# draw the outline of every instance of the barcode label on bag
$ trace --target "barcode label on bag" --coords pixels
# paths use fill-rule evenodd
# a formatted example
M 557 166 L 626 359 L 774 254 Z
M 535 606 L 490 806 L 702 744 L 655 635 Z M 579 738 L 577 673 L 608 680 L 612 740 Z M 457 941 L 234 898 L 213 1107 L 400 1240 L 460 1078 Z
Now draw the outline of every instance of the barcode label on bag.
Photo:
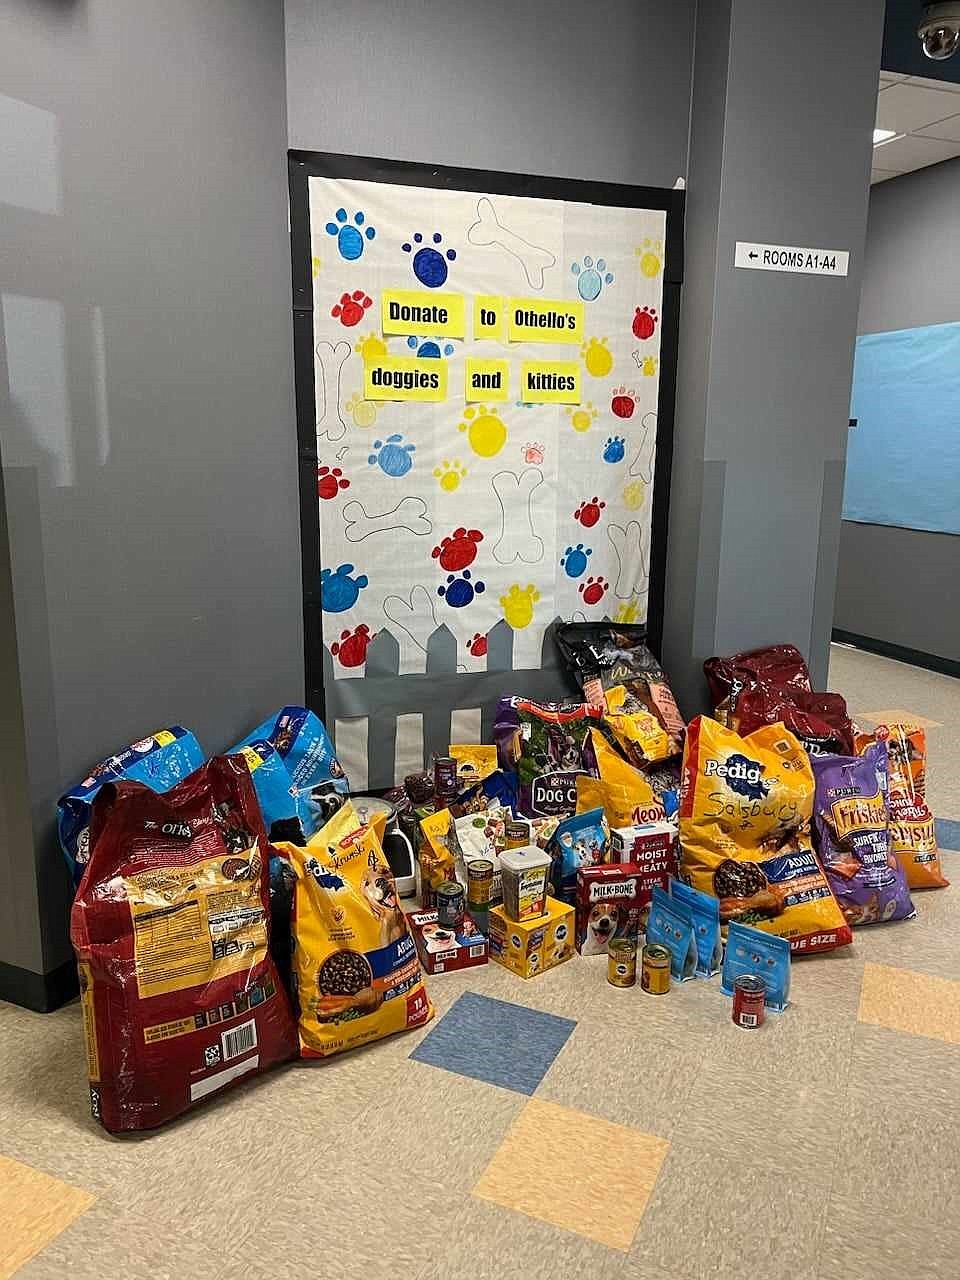
M 253 1019 L 233 1029 L 222 1033 L 223 1056 L 225 1061 L 229 1061 L 254 1048 L 257 1044 L 256 1023 Z

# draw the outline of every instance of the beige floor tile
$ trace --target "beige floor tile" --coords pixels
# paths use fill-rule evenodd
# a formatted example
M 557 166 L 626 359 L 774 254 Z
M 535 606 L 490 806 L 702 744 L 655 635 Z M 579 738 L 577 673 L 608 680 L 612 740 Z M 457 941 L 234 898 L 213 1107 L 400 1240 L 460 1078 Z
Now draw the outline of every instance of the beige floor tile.
M 950 1044 L 960 1044 L 960 983 L 918 972 L 869 962 L 865 967 L 858 1015 L 861 1022 L 943 1041 Z
M 927 1220 L 889 1213 L 879 1213 L 857 1202 L 851 1202 L 843 1192 L 832 1196 L 827 1209 L 822 1241 L 819 1280 L 849 1280 L 861 1276 L 876 1280 L 944 1280 L 957 1275 L 960 1256 L 960 1227 L 956 1220 L 948 1221 L 934 1204 Z
M 913 724 L 923 728 L 937 728 L 941 726 L 941 721 L 930 719 L 919 714 L 902 708 L 893 708 L 873 711 L 862 711 L 857 715 L 858 720 L 870 725 L 882 724 L 905 723 Z
M 94 1204 L 96 1197 L 86 1190 L 70 1185 L 16 1161 L 0 1156 L 0 1220 L 4 1224 L 0 1234 L 0 1280 L 6 1280 L 57 1237 Z
M 849 1097 L 867 1102 L 876 1095 L 876 1082 L 883 1079 L 887 1085 L 886 1098 L 896 1106 L 906 1101 L 911 1113 L 930 1120 L 939 1118 L 960 1128 L 960 1051 L 955 1045 L 861 1023 L 855 1031 L 847 1089 Z
M 619 1250 L 629 1249 L 669 1145 L 663 1139 L 534 1097 L 527 1103 L 474 1188 L 474 1195 Z

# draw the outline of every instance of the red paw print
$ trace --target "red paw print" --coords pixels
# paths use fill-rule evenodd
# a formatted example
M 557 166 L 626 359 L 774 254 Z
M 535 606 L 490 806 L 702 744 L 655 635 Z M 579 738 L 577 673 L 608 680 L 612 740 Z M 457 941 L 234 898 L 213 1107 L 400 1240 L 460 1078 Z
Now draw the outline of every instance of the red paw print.
M 346 293 L 342 294 L 339 302 L 332 307 L 331 314 L 334 318 L 339 318 L 342 325 L 346 327 L 352 327 L 358 324 L 363 317 L 365 311 L 372 306 L 372 299 L 361 290 L 357 290 L 350 294 Z
M 471 654 L 477 657 L 486 656 L 488 649 L 487 636 L 476 633 L 473 638 L 469 643 L 468 647 Z
M 583 501 L 573 515 L 586 529 L 594 526 L 598 523 L 606 503 L 594 496 L 588 501 Z
M 658 315 L 656 310 L 647 306 L 636 309 L 632 325 L 632 330 L 637 340 L 644 340 L 653 336 L 658 322 Z
M 611 404 L 611 410 L 618 418 L 627 419 L 633 415 L 636 405 L 635 397 L 636 393 L 623 386 L 614 389 Z
M 350 486 L 350 481 L 344 477 L 340 468 L 336 467 L 332 469 L 325 465 L 320 465 L 317 471 L 317 489 L 319 498 L 328 500 L 336 497 L 338 493 Z
M 360 624 L 353 633 L 347 630 L 342 631 L 339 641 L 334 642 L 330 647 L 331 654 L 338 659 L 343 667 L 352 668 L 363 665 L 366 660 L 367 649 L 370 643 L 375 637 L 371 635 L 367 624 Z
M 601 576 L 595 578 L 590 576 L 586 582 L 580 584 L 579 591 L 583 598 L 584 603 L 588 605 L 594 605 L 601 602 L 610 584 Z
M 433 548 L 432 553 L 433 558 L 438 559 L 441 567 L 448 572 L 455 572 L 469 566 L 475 560 L 477 553 L 477 544 L 484 539 L 481 531 L 459 527 L 448 537 L 443 538 L 440 545 Z

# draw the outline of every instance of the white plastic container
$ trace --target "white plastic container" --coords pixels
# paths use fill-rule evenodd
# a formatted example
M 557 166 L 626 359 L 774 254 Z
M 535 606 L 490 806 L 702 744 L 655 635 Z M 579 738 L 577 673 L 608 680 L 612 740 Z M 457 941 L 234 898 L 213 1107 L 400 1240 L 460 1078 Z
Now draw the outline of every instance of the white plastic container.
M 527 921 L 544 914 L 546 910 L 548 873 L 552 863 L 551 857 L 533 845 L 504 851 L 500 855 L 500 864 L 503 892 L 503 909 L 508 918 L 516 922 Z

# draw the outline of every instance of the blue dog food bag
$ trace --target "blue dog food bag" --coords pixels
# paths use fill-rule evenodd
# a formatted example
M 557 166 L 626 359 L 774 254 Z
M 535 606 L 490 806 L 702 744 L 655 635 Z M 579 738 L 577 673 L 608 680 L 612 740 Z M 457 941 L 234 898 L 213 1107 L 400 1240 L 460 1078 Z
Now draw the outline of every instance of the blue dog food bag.
M 718 899 L 695 889 L 681 881 L 674 880 L 670 888 L 675 907 L 681 903 L 690 909 L 693 923 L 697 953 L 696 974 L 702 977 L 711 977 L 720 971 L 723 952 L 721 936 Z
M 721 989 L 724 994 L 732 996 L 736 979 L 741 976 L 750 975 L 760 977 L 766 986 L 765 1006 L 775 1012 L 781 1012 L 789 1002 L 790 970 L 790 943 L 787 939 L 732 921 L 729 926 L 722 970 Z
M 194 734 L 182 726 L 172 725 L 136 742 L 97 764 L 83 781 L 60 797 L 57 808 L 59 840 L 76 888 L 80 883 L 89 858 L 89 826 L 93 800 L 104 784 L 126 779 L 143 783 L 158 794 L 168 791 L 204 763 L 204 755 Z
M 674 901 L 660 886 L 654 884 L 646 933 L 646 943 L 664 945 L 671 953 L 671 976 L 678 981 L 684 981 L 694 977 L 697 966 L 697 948 L 692 914 L 689 907 L 678 900 Z
M 576 905 L 577 889 L 577 871 L 582 867 L 596 866 L 606 861 L 609 848 L 609 831 L 602 808 L 596 808 L 563 820 L 558 825 L 551 842 L 550 851 L 553 858 L 552 874 L 555 897 L 571 905 Z

